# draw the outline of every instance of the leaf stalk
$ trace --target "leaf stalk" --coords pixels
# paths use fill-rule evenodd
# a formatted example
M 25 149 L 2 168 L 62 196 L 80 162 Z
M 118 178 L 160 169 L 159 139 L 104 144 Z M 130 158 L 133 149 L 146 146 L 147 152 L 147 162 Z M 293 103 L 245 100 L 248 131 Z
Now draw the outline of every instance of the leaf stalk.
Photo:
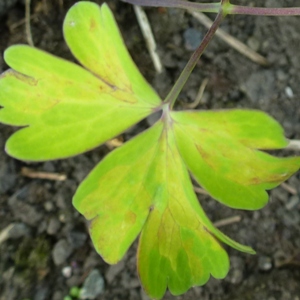
M 263 16 L 295 16 L 300 15 L 300 7 L 277 8 L 254 7 L 251 7 L 235 5 L 230 4 L 228 14 L 252 15 Z
M 142 6 L 157 7 L 168 7 L 185 9 L 199 12 L 218 13 L 221 7 L 226 14 L 233 14 L 265 16 L 295 16 L 300 15 L 300 7 L 271 8 L 259 7 L 254 7 L 235 5 L 229 3 L 228 0 L 226 4 L 222 4 L 222 0 L 218 3 L 198 3 L 181 0 L 121 0 L 124 2 L 128 3 Z
M 181 0 L 122 0 L 123 2 L 132 4 L 136 5 L 152 7 L 168 7 L 184 9 L 196 10 L 198 11 L 212 13 L 218 13 L 220 9 L 221 5 L 221 3 L 197 3 Z
M 165 99 L 164 102 L 169 104 L 169 109 L 172 109 L 178 97 L 178 96 L 189 77 L 196 65 L 209 43 L 212 39 L 214 35 L 221 23 L 226 14 L 223 12 L 222 5 L 228 3 L 228 0 L 222 0 L 220 9 L 212 25 L 206 34 L 199 46 L 192 55 L 190 59 L 180 75 L 178 79 Z

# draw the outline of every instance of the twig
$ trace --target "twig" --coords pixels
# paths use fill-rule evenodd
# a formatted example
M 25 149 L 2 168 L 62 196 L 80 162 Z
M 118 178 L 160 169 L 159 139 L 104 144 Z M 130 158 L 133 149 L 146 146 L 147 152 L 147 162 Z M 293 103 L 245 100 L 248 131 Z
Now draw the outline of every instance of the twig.
M 298 194 L 296 189 L 284 182 L 280 184 L 280 186 L 291 194 L 293 195 L 297 195 Z
M 64 1 L 65 0 L 58 0 L 59 2 L 59 8 L 61 12 L 63 11 Z
M 163 67 L 160 59 L 157 53 L 157 48 L 155 40 L 147 17 L 143 9 L 139 6 L 134 5 L 134 10 L 139 24 L 149 52 L 155 68 L 158 74 L 162 73 L 163 69 Z
M 21 170 L 21 175 L 25 177 L 37 179 L 44 179 L 58 181 L 63 181 L 67 178 L 65 174 L 51 173 L 45 172 L 35 171 L 29 168 L 23 167 Z
M 300 151 L 300 140 L 290 140 L 288 146 L 283 149 L 283 150 L 287 150 Z
M 235 216 L 227 218 L 214 222 L 214 226 L 216 227 L 220 227 L 228 225 L 235 223 L 240 222 L 242 218 L 240 218 L 242 217 L 238 215 L 236 216 Z
M 30 21 L 31 17 L 30 16 L 30 4 L 31 0 L 26 0 L 25 3 L 25 16 L 26 24 L 25 22 L 26 29 L 26 33 L 27 41 L 30 46 L 34 47 L 34 45 L 32 37 Z
M 123 139 L 122 137 L 119 137 L 115 138 L 106 142 L 105 145 L 111 150 L 118 147 L 122 146 L 124 143 Z
M 220 38 L 233 48 L 254 62 L 264 66 L 268 66 L 270 64 L 269 63 L 266 58 L 262 56 L 244 44 L 221 29 L 217 29 L 216 36 L 220 37 Z M 190 14 L 197 19 L 200 23 L 204 25 L 205 27 L 210 28 L 213 23 L 206 15 L 200 12 L 197 12 L 189 11 Z
M 201 84 L 195 100 L 194 102 L 186 104 L 185 107 L 191 109 L 193 109 L 197 107 L 200 103 L 202 99 L 203 95 L 204 92 L 209 80 L 207 79 L 209 78 L 205 78 L 202 82 Z
M 193 186 L 194 190 L 197 194 L 209 195 L 209 193 L 205 190 L 199 187 Z

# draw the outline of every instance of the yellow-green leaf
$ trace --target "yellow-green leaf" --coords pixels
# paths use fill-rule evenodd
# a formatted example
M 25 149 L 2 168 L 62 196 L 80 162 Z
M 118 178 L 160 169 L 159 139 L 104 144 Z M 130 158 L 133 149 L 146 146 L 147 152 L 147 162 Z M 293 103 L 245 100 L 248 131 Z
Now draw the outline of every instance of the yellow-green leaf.
M 300 157 L 278 158 L 256 149 L 277 149 L 285 147 L 287 143 L 280 125 L 273 119 L 263 112 L 247 110 L 224 110 L 222 111 L 200 111 L 172 112 L 173 126 L 179 151 L 190 171 L 197 180 L 214 198 L 231 207 L 245 209 L 258 209 L 264 206 L 268 200 L 268 195 L 266 191 L 275 187 L 288 178 L 300 168 Z
M 211 275 L 217 278 L 224 278 L 228 271 L 229 263 L 226 251 L 222 248 L 217 239 L 244 252 L 255 253 L 251 248 L 236 243 L 216 229 L 206 216 L 199 204 L 195 194 L 186 168 L 177 149 L 172 130 L 162 121 L 158 121 L 154 126 L 111 153 L 96 167 L 80 186 L 74 198 L 74 205 L 87 219 L 91 220 L 91 236 L 96 249 L 108 263 L 115 263 L 121 259 L 130 245 L 141 231 L 138 255 L 138 269 L 143 286 L 151 297 L 161 298 L 168 287 L 173 294 L 177 295 L 184 292 L 192 286 L 205 284 Z
M 112 138 L 153 112 L 162 102 L 138 71 L 131 59 L 123 43 L 116 24 L 107 5 L 100 7 L 93 3 L 84 1 L 77 4 L 70 9 L 67 15 L 64 27 L 66 36 L 72 50 L 77 55 L 76 42 L 81 41 L 80 49 L 88 55 L 90 61 L 98 61 L 94 64 L 88 63 L 79 55 L 79 59 L 87 69 L 37 49 L 23 45 L 11 46 L 5 53 L 5 60 L 12 69 L 1 75 L 0 82 L 0 105 L 4 107 L 0 112 L 0 121 L 7 124 L 26 127 L 17 132 L 7 141 L 6 148 L 9 154 L 19 159 L 36 161 L 66 157 L 87 151 Z M 94 22 L 96 17 L 100 17 L 92 31 L 86 25 Z M 114 74 L 107 79 L 103 74 Z M 132 81 L 132 87 L 127 83 Z
M 160 104 L 160 100 L 149 84 L 145 80 L 142 76 L 129 55 L 121 37 L 113 16 L 108 6 L 104 3 L 101 8 L 95 3 L 80 1 L 71 8 L 66 17 L 64 23 L 64 33 L 65 39 L 72 52 L 79 62 L 93 73 L 111 86 L 136 95 L 140 101 L 156 106 Z

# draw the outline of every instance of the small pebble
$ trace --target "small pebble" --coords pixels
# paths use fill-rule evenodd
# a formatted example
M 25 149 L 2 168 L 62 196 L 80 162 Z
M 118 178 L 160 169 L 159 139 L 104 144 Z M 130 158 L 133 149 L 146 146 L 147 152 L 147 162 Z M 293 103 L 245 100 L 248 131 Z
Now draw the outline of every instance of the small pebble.
M 47 201 L 44 203 L 44 207 L 47 212 L 51 212 L 54 211 L 55 208 L 53 203 L 51 201 Z
M 12 223 L 9 225 L 0 232 L 0 244 L 9 239 L 16 239 L 29 235 L 30 231 L 28 227 L 25 224 L 21 223 Z
M 292 87 L 287 86 L 285 89 L 285 93 L 288 98 L 293 98 L 294 97 L 294 93 L 292 89 L 290 88 Z
M 59 221 L 63 223 L 67 222 L 66 221 L 66 218 L 65 213 L 64 215 L 63 213 L 59 215 Z
M 201 42 L 203 37 L 202 33 L 197 30 L 194 28 L 189 28 L 184 31 L 183 35 L 185 47 L 188 50 L 193 51 L 197 49 Z
M 94 299 L 104 292 L 104 280 L 102 276 L 98 270 L 94 268 L 90 273 L 84 282 L 83 286 L 80 293 L 80 299 Z
M 62 275 L 66 278 L 70 278 L 72 275 L 72 268 L 69 266 L 67 266 L 63 268 L 62 271 Z
M 55 245 L 52 252 L 53 262 L 54 260 L 55 265 L 60 265 L 66 261 L 67 259 L 71 254 L 73 249 L 71 248 L 69 244 L 65 239 L 60 239 Z
M 49 221 L 47 228 L 47 233 L 50 235 L 55 235 L 58 231 L 60 229 L 61 225 L 59 221 L 56 217 L 52 217 Z
M 40 223 L 44 216 L 42 212 L 34 206 L 27 203 L 23 200 L 29 198 L 29 188 L 30 187 L 26 186 L 25 187 L 20 190 L 19 190 L 8 199 L 8 203 L 15 218 L 21 220 L 22 222 L 31 226 L 36 226 L 40 225 Z
M 258 260 L 258 266 L 260 270 L 265 271 L 270 271 L 268 270 L 272 269 L 272 261 L 270 257 L 264 256 L 260 256 Z

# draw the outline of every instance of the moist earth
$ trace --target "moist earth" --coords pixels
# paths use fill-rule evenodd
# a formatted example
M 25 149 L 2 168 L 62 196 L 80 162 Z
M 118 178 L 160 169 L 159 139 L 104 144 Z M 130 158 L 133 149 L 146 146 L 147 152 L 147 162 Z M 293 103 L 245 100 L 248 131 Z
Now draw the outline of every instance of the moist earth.
M 122 261 L 114 266 L 108 266 L 94 250 L 89 237 L 85 220 L 72 206 L 71 201 L 76 188 L 89 172 L 110 150 L 107 146 L 101 146 L 85 154 L 68 159 L 35 164 L 18 161 L 8 156 L 4 150 L 5 141 L 16 130 L 0 124 L 0 300 L 60 300 L 70 294 L 76 295 L 78 288 L 85 288 L 85 299 L 118 300 L 149 300 L 141 288 L 136 270 L 136 242 L 130 249 Z M 233 49 L 217 37 L 212 41 L 180 95 L 176 109 L 182 109 L 195 100 L 201 83 L 207 78 L 208 83 L 198 109 L 246 108 L 263 110 L 280 122 L 284 128 L 287 138 L 300 140 L 300 17 L 274 17 L 228 16 L 220 27 L 268 59 L 270 64 L 267 68 L 254 63 Z M 281 186 L 270 192 L 270 201 L 265 208 L 255 212 L 229 209 L 206 196 L 198 195 L 200 201 L 211 220 L 216 221 L 230 217 L 241 216 L 240 221 L 221 227 L 222 231 L 234 239 L 252 247 L 258 252 L 253 256 L 228 249 L 231 261 L 231 270 L 224 280 L 210 279 L 205 286 L 192 288 L 186 294 L 176 297 L 167 292 L 164 299 L 239 300 L 295 300 L 300 299 L 300 229 L 299 172 L 286 182 L 294 191 Z M 140 70 L 161 96 L 165 97 L 195 48 L 206 32 L 205 28 L 186 11 L 174 9 L 152 8 L 146 9 L 157 43 L 159 55 L 166 70 L 161 75 L 156 74 L 136 20 L 132 7 L 119 1 L 107 1 L 114 13 L 130 52 Z M 67 0 L 31 0 L 31 30 L 35 46 L 62 57 L 75 61 L 62 38 L 62 22 L 67 11 L 75 1 Z M 25 12 L 24 1 L 2 1 L 0 3 L 0 72 L 6 71 L 7 66 L 3 60 L 3 52 L 10 44 L 27 43 L 24 21 Z M 23 176 L 21 171 L 25 167 L 44 172 L 66 174 L 66 181 L 33 179 Z M 299 1 L 268 0 L 250 1 L 231 1 L 237 4 L 261 6 L 300 6 Z M 147 127 L 150 120 L 142 122 L 121 137 L 126 140 Z M 277 155 L 295 155 L 300 153 L 284 151 Z

